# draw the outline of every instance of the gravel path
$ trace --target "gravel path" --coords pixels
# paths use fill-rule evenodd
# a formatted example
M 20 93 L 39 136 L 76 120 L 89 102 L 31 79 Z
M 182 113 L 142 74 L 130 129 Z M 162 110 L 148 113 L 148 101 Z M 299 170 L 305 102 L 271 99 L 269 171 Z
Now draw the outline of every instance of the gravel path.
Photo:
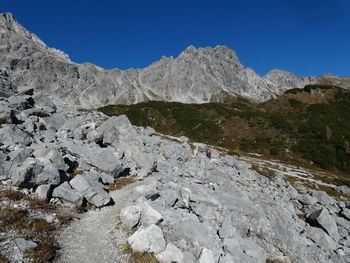
M 114 206 L 106 207 L 87 212 L 83 215 L 81 219 L 75 221 L 61 231 L 61 234 L 56 238 L 62 249 L 58 252 L 59 254 L 58 259 L 54 262 L 59 263 L 101 263 L 130 262 L 128 255 L 121 253 L 121 251 L 124 247 L 127 238 L 126 233 L 120 229 L 116 228 L 116 220 L 121 210 L 127 203 L 131 202 L 133 197 L 132 190 L 135 186 L 141 184 L 138 182 L 127 186 L 122 189 L 110 192 L 110 194 L 116 203 Z

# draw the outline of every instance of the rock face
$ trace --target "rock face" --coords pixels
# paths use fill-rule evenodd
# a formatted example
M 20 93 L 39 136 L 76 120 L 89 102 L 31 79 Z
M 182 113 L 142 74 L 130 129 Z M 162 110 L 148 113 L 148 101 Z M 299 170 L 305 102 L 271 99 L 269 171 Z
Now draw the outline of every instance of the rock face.
M 268 100 L 288 89 L 295 88 L 303 88 L 305 84 L 327 82 L 332 81 L 338 85 L 346 82 L 345 88 L 349 86 L 350 80 L 333 77 L 298 77 L 289 72 L 278 70 L 273 70 L 262 78 L 251 69 L 242 66 L 235 52 L 224 46 L 218 46 L 214 48 L 197 48 L 190 46 L 176 58 L 166 57 L 143 69 L 132 69 L 124 71 L 118 69 L 106 70 L 89 63 L 77 64 L 70 61 L 67 55 L 60 51 L 46 46 L 39 38 L 22 27 L 10 13 L 2 13 L 0 17 L 0 68 L 5 68 L 7 73 L 0 74 L 0 85 L 4 86 L 3 92 L 6 96 L 12 93 L 16 88 L 20 91 L 32 86 L 38 94 L 55 97 L 71 104 L 79 104 L 89 108 L 94 108 L 108 104 L 131 104 L 151 100 L 177 101 L 187 103 L 198 103 L 224 101 L 228 100 L 232 97 L 239 95 L 259 101 Z

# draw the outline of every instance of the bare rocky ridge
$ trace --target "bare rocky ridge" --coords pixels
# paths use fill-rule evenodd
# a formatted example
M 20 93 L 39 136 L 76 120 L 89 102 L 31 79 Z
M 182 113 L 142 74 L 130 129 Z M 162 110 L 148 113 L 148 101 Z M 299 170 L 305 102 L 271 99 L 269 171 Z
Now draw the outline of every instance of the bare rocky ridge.
M 307 84 L 325 82 L 336 82 L 337 85 L 350 87 L 348 79 L 327 76 L 319 77 L 298 77 L 289 72 L 278 70 L 273 70 L 262 78 L 251 69 L 242 66 L 235 52 L 224 46 L 218 46 L 214 48 L 197 48 L 190 46 L 176 58 L 170 57 L 164 57 L 160 60 L 143 69 L 130 69 L 125 71 L 117 69 L 105 70 L 90 63 L 77 64 L 70 61 L 67 55 L 57 49 L 49 48 L 35 35 L 29 32 L 20 25 L 10 13 L 2 13 L 0 17 L 0 68 L 5 68 L 8 72 L 10 81 L 21 91 L 31 87 L 38 93 L 51 96 L 70 104 L 79 104 L 85 107 L 94 108 L 109 104 L 132 104 L 144 101 L 153 100 L 175 101 L 187 103 L 200 103 L 218 101 L 226 101 L 235 96 L 240 95 L 258 101 L 264 101 L 275 97 L 287 89 L 296 88 L 302 88 Z

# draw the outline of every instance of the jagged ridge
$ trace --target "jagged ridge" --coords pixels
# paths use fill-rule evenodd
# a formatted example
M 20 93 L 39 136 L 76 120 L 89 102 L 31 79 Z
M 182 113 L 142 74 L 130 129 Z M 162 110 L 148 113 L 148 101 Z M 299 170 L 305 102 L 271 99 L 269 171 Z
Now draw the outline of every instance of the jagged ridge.
M 85 107 L 94 108 L 109 104 L 131 104 L 151 100 L 175 101 L 187 103 L 223 102 L 234 96 L 239 95 L 258 101 L 264 101 L 275 97 L 287 89 L 296 88 L 302 88 L 307 84 L 319 82 L 319 78 L 313 77 L 298 77 L 287 71 L 274 70 L 262 78 L 251 69 L 242 66 L 235 52 L 224 46 L 201 48 L 189 47 L 176 58 L 164 57 L 160 60 L 143 69 L 131 69 L 123 71 L 118 69 L 106 70 L 90 63 L 77 64 L 70 61 L 68 56 L 61 51 L 46 46 L 39 38 L 22 27 L 10 13 L 0 14 L 0 32 L 1 36 L 0 49 L 0 68 L 6 68 L 9 73 L 9 79 L 21 90 L 33 87 L 37 93 L 56 97 L 69 104 L 80 104 Z

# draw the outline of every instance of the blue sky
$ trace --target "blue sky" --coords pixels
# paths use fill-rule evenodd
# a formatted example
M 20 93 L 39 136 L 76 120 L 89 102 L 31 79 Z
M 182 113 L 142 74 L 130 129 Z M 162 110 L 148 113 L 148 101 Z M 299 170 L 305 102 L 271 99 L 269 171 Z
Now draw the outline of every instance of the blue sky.
M 96 0 L 29 1 L 1 0 L 0 12 L 12 12 L 20 23 L 29 30 L 37 34 L 48 46 L 60 49 L 67 53 L 75 63 L 91 62 L 105 68 L 118 68 L 123 69 L 144 67 L 164 56 L 176 56 L 189 45 L 201 47 L 225 45 L 236 51 L 243 65 L 252 68 L 259 74 L 263 75 L 274 68 L 288 70 L 298 75 L 317 75 L 327 73 L 337 75 L 350 76 L 350 0 L 258 0 L 232 1 L 160 0 L 130 1 Z

